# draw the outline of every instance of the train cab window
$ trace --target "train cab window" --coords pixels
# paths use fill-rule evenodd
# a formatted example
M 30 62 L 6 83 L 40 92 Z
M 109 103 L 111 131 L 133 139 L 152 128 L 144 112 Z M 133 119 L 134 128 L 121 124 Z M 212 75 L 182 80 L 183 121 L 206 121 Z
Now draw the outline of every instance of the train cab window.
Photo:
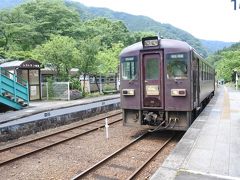
M 153 59 L 148 59 L 148 60 L 145 65 L 145 71 L 146 71 L 145 75 L 145 79 L 148 80 L 158 80 L 159 78 L 159 64 L 158 66 L 159 60 L 155 58 L 151 58 Z
M 187 67 L 188 69 L 187 62 L 187 53 L 175 53 L 173 54 L 167 54 L 167 78 L 170 79 L 187 79 Z
M 135 56 L 133 57 L 125 57 L 121 59 L 122 69 L 122 79 L 125 80 L 133 80 L 137 79 L 137 73 L 136 71 L 137 67 L 136 67 L 137 65 L 136 60 L 137 62 L 137 57 Z

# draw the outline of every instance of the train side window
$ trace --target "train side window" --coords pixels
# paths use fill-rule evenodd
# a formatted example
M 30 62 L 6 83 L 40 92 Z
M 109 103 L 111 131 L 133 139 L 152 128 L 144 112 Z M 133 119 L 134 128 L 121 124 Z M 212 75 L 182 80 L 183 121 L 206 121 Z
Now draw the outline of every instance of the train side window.
M 187 53 L 175 53 L 173 54 L 167 54 L 167 78 L 170 79 L 187 79 L 187 68 L 188 70 L 187 61 Z
M 207 65 L 205 63 L 205 80 L 207 80 Z
M 199 77 L 200 75 L 199 79 L 202 80 L 202 64 L 203 63 L 199 62 Z
M 206 79 L 207 81 L 209 77 L 208 76 L 208 66 L 206 66 Z
M 209 80 L 209 67 L 207 65 L 207 80 Z
M 203 68 L 204 66 L 203 71 L 204 76 L 203 80 L 206 80 L 206 66 L 207 65 L 203 64 Z
M 122 69 L 122 79 L 125 80 L 133 80 L 137 79 L 137 73 L 136 71 L 137 67 L 136 69 L 137 64 L 136 66 L 137 57 L 133 56 L 135 57 L 126 57 L 121 59 Z

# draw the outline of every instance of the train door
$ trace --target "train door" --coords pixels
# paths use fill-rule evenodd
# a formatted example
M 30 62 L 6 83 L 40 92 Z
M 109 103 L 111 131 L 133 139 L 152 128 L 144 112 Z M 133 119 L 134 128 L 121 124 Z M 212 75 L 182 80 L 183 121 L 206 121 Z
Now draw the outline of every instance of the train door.
M 142 66 L 142 73 L 143 71 L 142 78 L 142 100 L 143 108 L 146 108 L 151 107 L 151 109 L 155 109 L 153 108 L 160 109 L 163 105 L 163 95 L 162 97 L 163 92 L 162 81 L 163 79 L 161 74 L 162 74 L 161 70 L 162 64 L 162 53 L 158 53 L 160 54 L 143 54 L 142 59 L 143 57 Z
M 193 104 L 194 102 L 193 106 L 195 109 L 198 105 L 199 101 L 199 61 L 197 57 L 193 56 L 192 62 L 193 76 Z

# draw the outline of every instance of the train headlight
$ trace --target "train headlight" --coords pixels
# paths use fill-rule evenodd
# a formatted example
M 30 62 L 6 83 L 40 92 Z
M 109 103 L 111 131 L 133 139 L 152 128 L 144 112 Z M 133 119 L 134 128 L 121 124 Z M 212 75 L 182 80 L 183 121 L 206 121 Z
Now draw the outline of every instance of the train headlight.
M 171 96 L 186 96 L 186 89 L 171 89 Z
M 123 89 L 122 92 L 123 95 L 132 96 L 136 95 L 135 94 L 135 90 L 133 89 Z

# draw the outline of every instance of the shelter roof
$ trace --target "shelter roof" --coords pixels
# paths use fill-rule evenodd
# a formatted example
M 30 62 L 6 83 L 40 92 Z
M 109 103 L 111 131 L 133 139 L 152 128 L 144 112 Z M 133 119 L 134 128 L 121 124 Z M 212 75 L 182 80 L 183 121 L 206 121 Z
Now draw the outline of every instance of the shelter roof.
M 8 69 L 12 68 L 10 69 L 21 68 L 26 68 L 30 69 L 35 68 L 40 68 L 40 65 L 41 63 L 35 60 L 27 60 L 23 61 L 15 60 L 16 61 L 12 61 L 6 62 L 2 64 L 0 64 L 0 67 L 8 68 Z

